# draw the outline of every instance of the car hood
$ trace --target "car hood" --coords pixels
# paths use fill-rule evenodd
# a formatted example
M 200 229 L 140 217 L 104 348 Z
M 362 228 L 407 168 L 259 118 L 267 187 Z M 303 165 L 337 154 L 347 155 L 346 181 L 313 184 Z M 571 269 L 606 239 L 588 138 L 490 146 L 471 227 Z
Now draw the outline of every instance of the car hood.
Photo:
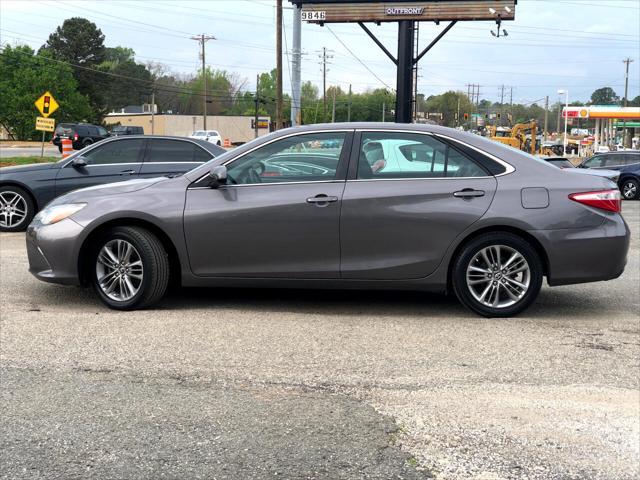
M 58 164 L 54 163 L 36 163 L 38 164 L 20 165 L 16 166 L 2 167 L 0 170 L 0 174 L 17 174 L 35 171 L 39 171 L 53 168 Z
M 160 182 L 170 180 L 166 177 L 156 177 L 145 179 L 137 179 L 88 187 L 72 191 L 54 200 L 51 204 L 56 204 L 76 202 L 80 202 L 85 201 L 93 197 L 98 197 L 115 195 L 129 193 L 144 189 Z

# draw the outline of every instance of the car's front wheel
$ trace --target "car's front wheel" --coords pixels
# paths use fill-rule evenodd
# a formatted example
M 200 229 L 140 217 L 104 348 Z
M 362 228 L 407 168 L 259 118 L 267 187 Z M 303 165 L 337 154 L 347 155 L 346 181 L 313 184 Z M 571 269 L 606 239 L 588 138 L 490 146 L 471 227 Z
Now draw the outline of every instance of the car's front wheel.
M 0 188 L 0 231 L 5 232 L 13 232 L 25 230 L 33 218 L 35 211 L 35 207 L 31 198 L 24 189 L 14 186 L 5 186 Z
M 466 307 L 485 317 L 508 317 L 516 315 L 526 309 L 537 297 L 542 284 L 543 272 L 542 264 L 537 252 L 529 243 L 519 236 L 505 232 L 494 232 L 480 235 L 465 245 L 454 263 L 452 271 L 452 284 L 457 297 Z
M 167 254 L 162 244 L 154 234 L 144 228 L 134 227 L 115 227 L 102 236 L 94 246 L 91 272 L 93 285 L 101 300 L 110 308 L 121 310 L 132 310 L 150 306 L 163 296 L 169 282 L 169 262 Z
M 640 184 L 637 180 L 633 179 L 627 179 L 622 182 L 620 189 L 624 199 L 629 200 L 633 200 L 639 198 L 640 194 Z

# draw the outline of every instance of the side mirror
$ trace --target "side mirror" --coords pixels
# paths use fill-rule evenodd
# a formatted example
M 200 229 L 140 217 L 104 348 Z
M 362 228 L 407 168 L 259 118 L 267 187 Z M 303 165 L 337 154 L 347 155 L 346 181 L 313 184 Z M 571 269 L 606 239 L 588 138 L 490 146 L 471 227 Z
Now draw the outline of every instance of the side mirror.
M 86 159 L 82 156 L 78 156 L 72 160 L 72 166 L 75 168 L 82 168 L 86 166 L 87 166 L 87 164 Z
M 212 168 L 209 173 L 210 187 L 215 189 L 220 187 L 220 185 L 226 184 L 227 180 L 227 169 L 224 165 L 220 165 Z

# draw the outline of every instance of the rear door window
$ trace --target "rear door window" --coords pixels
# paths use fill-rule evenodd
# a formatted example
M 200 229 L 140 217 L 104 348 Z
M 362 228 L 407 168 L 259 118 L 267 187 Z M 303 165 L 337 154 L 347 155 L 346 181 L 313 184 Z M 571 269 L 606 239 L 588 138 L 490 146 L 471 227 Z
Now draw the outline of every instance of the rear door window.
M 363 132 L 357 172 L 357 179 L 391 179 L 416 178 L 471 177 L 484 177 L 489 175 L 484 169 L 468 157 L 456 149 L 430 135 L 401 132 Z
M 171 163 L 194 162 L 201 162 L 202 154 L 195 149 L 202 150 L 198 146 L 191 142 L 179 140 L 163 139 L 151 139 L 145 162 Z

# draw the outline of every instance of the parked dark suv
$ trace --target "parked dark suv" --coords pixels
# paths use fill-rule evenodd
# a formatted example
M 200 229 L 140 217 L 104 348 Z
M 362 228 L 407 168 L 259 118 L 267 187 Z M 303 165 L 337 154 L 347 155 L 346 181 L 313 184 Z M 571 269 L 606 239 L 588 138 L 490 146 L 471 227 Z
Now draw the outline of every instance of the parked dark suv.
M 24 230 L 36 213 L 55 197 L 76 189 L 135 179 L 167 176 L 172 177 L 182 174 L 214 158 L 226 153 L 226 150 L 209 142 L 175 137 L 153 136 L 125 136 L 111 138 L 73 154 L 67 158 L 55 163 L 42 163 L 0 168 L 0 232 Z
M 144 135 L 144 131 L 143 127 L 139 126 L 123 126 L 119 125 L 112 128 L 110 134 L 111 136 L 134 135 Z
M 60 123 L 56 128 L 53 136 L 52 143 L 57 146 L 60 152 L 62 152 L 62 147 L 61 138 L 66 137 L 72 140 L 74 149 L 79 150 L 94 143 L 109 137 L 109 134 L 105 128 L 91 124 L 77 123 Z
M 640 151 L 617 151 L 597 154 L 587 159 L 579 166 L 580 168 L 599 169 L 615 170 L 620 172 L 618 183 L 621 192 L 624 199 L 631 200 L 640 198 Z

